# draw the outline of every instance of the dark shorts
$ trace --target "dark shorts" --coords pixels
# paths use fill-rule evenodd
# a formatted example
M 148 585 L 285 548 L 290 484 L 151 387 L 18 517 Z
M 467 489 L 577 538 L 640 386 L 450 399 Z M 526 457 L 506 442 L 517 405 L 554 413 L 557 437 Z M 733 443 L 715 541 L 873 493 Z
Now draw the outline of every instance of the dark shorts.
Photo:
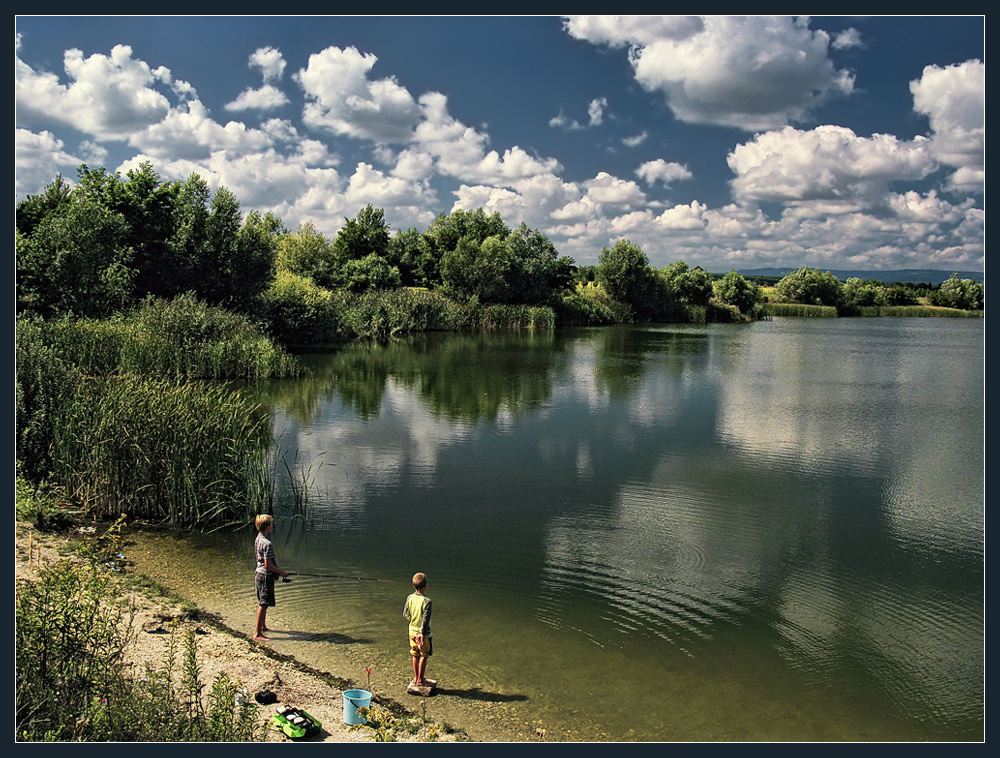
M 272 607 L 276 605 L 275 594 L 275 575 L 269 572 L 265 573 L 259 573 L 255 572 L 255 579 L 256 593 L 259 606 L 264 607 Z

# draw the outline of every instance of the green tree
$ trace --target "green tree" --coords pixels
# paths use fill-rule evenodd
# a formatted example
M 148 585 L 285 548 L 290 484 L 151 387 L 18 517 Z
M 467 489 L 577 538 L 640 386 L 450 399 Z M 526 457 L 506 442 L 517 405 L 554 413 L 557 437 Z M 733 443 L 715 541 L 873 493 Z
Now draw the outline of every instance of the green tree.
M 461 237 L 454 250 L 445 250 L 440 261 L 441 282 L 447 290 L 460 297 L 475 297 L 486 303 L 529 305 L 541 304 L 552 300 L 554 293 L 566 289 L 572 277 L 572 261 L 567 258 L 559 258 L 555 247 L 546 236 L 523 223 L 514 232 L 503 235 L 492 235 L 481 241 L 470 235 Z
M 915 304 L 919 301 L 912 289 L 898 284 L 895 284 L 885 289 L 885 304 L 891 306 L 902 306 Z
M 626 239 L 621 239 L 611 248 L 604 247 L 598 256 L 597 273 L 597 280 L 612 299 L 634 306 L 640 305 L 649 291 L 650 273 L 648 258 L 639 247 Z
M 70 202 L 71 186 L 59 174 L 54 181 L 45 188 L 41 194 L 36 196 L 28 195 L 26 199 L 16 205 L 15 214 L 16 232 L 29 237 L 45 217 L 54 212 L 58 212 Z
M 209 201 L 211 194 L 206 181 L 193 173 L 185 182 L 179 184 L 172 213 L 171 234 L 167 241 L 170 258 L 172 264 L 164 273 L 168 280 L 163 286 L 168 292 L 181 293 L 188 291 L 198 292 L 201 271 L 207 258 L 208 236 Z
M 17 302 L 19 310 L 28 310 L 47 316 L 74 314 L 79 316 L 106 317 L 135 302 L 133 252 L 127 245 L 128 227 L 122 215 L 109 210 L 90 198 L 73 199 L 59 211 L 48 214 L 30 236 L 16 235 Z
M 125 182 L 116 181 L 113 196 L 113 210 L 121 213 L 125 219 L 129 230 L 129 245 L 135 252 L 136 286 L 137 294 L 141 296 L 148 294 L 159 297 L 170 298 L 180 293 L 169 286 L 172 279 L 170 273 L 175 265 L 167 242 L 173 230 L 173 213 L 178 187 L 177 183 L 163 183 L 149 162 L 143 162 L 138 169 L 129 170 Z
M 862 280 L 856 277 L 850 277 L 843 283 L 843 301 L 845 305 L 856 307 L 866 307 L 886 305 L 886 288 L 879 282 L 875 280 Z
M 572 284 L 581 284 L 586 285 L 586 284 L 597 281 L 597 266 L 593 265 L 577 266 L 572 279 Z
M 557 250 L 547 236 L 522 222 L 518 228 L 511 233 L 505 241 L 511 252 L 511 256 L 514 262 L 514 279 L 512 283 L 512 297 L 508 302 L 522 304 L 539 304 L 549 301 L 555 292 L 560 292 L 568 288 L 574 274 L 574 265 L 572 259 L 565 257 L 559 257 Z
M 426 250 L 426 243 L 423 238 L 423 234 L 414 228 L 410 228 L 399 232 L 392 236 L 386 249 L 385 258 L 389 265 L 396 267 L 400 274 L 402 286 L 420 286 L 425 284 L 422 268 L 422 259 Z
M 338 280 L 339 288 L 352 292 L 359 293 L 371 290 L 381 291 L 394 289 L 398 289 L 401 285 L 401 279 L 398 269 L 387 262 L 382 256 L 373 253 L 360 259 L 347 261 L 340 268 Z
M 312 279 L 317 285 L 330 289 L 337 286 L 338 262 L 332 243 L 309 222 L 301 223 L 296 232 L 281 234 L 277 246 L 277 271 L 283 271 Z
M 707 305 L 713 293 L 713 287 L 710 277 L 702 268 L 689 269 L 685 261 L 677 261 L 661 269 L 660 273 L 666 283 L 667 290 L 675 301 L 692 305 Z
M 229 281 L 231 293 L 224 302 L 237 311 L 253 312 L 259 303 L 260 298 L 273 281 L 276 271 L 277 242 L 285 230 L 279 218 L 271 213 L 261 214 L 257 211 L 253 211 L 246 216 L 237 234 L 237 244 L 234 258 L 230 261 L 231 270 Z
M 345 224 L 338 233 L 333 244 L 333 251 L 340 264 L 358 260 L 374 254 L 384 258 L 390 239 L 390 233 L 385 220 L 383 209 L 375 209 L 370 203 L 353 219 L 345 219 Z
M 940 287 L 937 291 L 930 295 L 929 300 L 933 305 L 968 310 L 984 310 L 985 292 L 984 285 L 978 283 L 971 279 L 962 279 L 954 272 Z
M 805 267 L 788 274 L 777 283 L 775 290 L 780 301 L 791 303 L 832 306 L 840 306 L 843 301 L 843 286 L 839 279 L 830 272 L 822 273 L 818 270 Z
M 481 208 L 472 211 L 456 210 L 449 214 L 441 214 L 429 225 L 422 238 L 421 246 L 422 250 L 420 266 L 421 278 L 424 286 L 435 287 L 443 283 L 440 267 L 443 256 L 447 253 L 457 250 L 460 241 L 465 238 L 477 246 L 490 237 L 498 237 L 504 240 L 510 234 L 510 230 L 497 212 L 488 216 Z
M 756 306 L 760 299 L 761 291 L 759 286 L 749 281 L 733 269 L 716 283 L 714 288 L 716 297 L 724 304 L 735 306 L 744 314 L 748 313 Z

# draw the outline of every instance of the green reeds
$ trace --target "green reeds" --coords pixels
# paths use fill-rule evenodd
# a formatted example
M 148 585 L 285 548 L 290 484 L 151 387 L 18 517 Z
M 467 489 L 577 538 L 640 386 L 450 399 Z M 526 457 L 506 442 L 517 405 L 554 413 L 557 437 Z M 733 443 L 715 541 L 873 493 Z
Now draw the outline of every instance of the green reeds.
M 49 347 L 67 363 L 90 375 L 107 375 L 117 372 L 131 372 L 144 375 L 197 379 L 232 379 L 255 380 L 295 376 L 299 370 L 296 361 L 246 317 L 200 303 L 189 295 L 170 301 L 150 300 L 129 317 L 103 320 L 66 318 L 50 321 L 17 320 L 17 340 Z
M 771 317 L 775 316 L 784 317 L 836 317 L 838 314 L 836 306 L 827 306 L 791 303 L 765 303 L 763 306 L 763 315 Z
M 475 325 L 478 329 L 487 331 L 502 330 L 552 330 L 555 325 L 555 314 L 552 308 L 535 306 L 490 304 L 478 306 L 475 311 Z
M 149 300 L 122 324 L 125 334 L 120 363 L 120 369 L 146 375 L 170 376 L 202 379 L 237 379 L 256 380 L 294 376 L 297 372 L 297 363 L 245 316 L 205 305 L 188 294 L 169 301 Z
M 858 315 L 867 317 L 886 316 L 915 317 L 983 318 L 983 311 L 971 311 L 934 306 L 914 305 L 906 306 L 865 306 L 858 308 Z
M 246 520 L 270 499 L 267 453 L 270 442 L 270 418 L 261 408 L 240 393 L 219 385 L 124 376 L 83 380 L 62 414 L 53 436 L 54 475 L 70 495 L 99 517 L 115 517 L 126 512 L 133 518 L 183 525 L 228 524 Z

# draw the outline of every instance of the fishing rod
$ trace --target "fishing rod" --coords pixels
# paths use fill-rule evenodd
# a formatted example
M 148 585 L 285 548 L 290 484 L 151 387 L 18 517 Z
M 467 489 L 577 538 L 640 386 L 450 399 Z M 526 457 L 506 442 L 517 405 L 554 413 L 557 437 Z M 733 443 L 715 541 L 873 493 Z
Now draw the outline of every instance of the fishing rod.
M 385 579 L 361 576 L 352 576 L 333 574 L 307 573 L 303 572 L 287 572 L 289 576 L 303 576 L 325 578 L 346 579 L 364 581 L 372 581 L 388 583 L 393 583 L 394 580 Z

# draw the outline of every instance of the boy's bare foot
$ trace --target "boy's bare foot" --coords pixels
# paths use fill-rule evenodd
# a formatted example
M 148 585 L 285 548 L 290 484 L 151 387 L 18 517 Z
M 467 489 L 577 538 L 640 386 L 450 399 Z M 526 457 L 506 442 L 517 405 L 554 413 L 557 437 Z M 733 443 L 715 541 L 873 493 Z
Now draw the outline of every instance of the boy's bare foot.
M 268 641 L 268 638 L 262 634 L 258 635 L 255 635 L 252 639 L 256 641 Z

